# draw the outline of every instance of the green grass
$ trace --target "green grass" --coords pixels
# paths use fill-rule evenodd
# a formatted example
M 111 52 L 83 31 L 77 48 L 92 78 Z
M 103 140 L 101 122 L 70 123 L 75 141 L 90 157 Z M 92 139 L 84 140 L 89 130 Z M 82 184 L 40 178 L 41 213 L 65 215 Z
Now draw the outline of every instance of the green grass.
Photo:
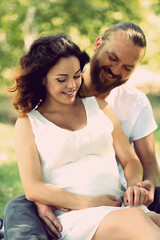
M 11 199 L 12 199 L 21 194 L 23 194 L 23 191 L 19 176 L 18 170 L 17 167 L 17 163 L 15 161 L 6 163 L 0 165 L 0 174 L 1 172 L 0 179 L 0 197 L 1 195 L 0 204 L 0 218 L 2 218 L 3 220 L 4 214 L 4 208 L 7 202 Z
M 160 95 L 154 95 L 148 94 L 147 96 L 150 101 L 151 105 L 152 105 L 153 113 L 157 123 L 158 127 L 158 128 L 154 133 L 155 140 L 156 152 L 157 158 L 159 161 L 160 164 Z
M 150 95 L 148 94 L 147 96 L 152 106 L 153 111 L 155 119 L 156 119 L 158 125 L 160 126 L 160 95 Z
M 9 200 L 23 193 L 23 191 L 19 176 L 17 165 L 14 148 L 14 139 L 13 141 L 14 135 L 14 125 L 10 124 L 8 124 L 0 123 L 0 134 L 1 138 L 0 145 L 0 192 L 0 218 L 3 218 L 3 211 L 6 204 Z

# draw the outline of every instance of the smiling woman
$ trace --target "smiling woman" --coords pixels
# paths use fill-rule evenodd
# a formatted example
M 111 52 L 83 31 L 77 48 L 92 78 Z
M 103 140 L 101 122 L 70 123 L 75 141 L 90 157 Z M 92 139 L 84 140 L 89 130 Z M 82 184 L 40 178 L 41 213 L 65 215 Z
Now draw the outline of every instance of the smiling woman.
M 52 82 L 55 80 L 56 85 L 55 90 L 58 85 L 64 86 L 63 83 L 66 82 L 72 85 L 76 80 L 80 80 L 81 76 L 80 74 L 85 64 L 89 61 L 89 57 L 85 52 L 81 52 L 78 46 L 71 41 L 67 40 L 66 36 L 60 35 L 55 36 L 51 36 L 38 38 L 31 47 L 29 52 L 20 59 L 20 64 L 17 75 L 15 78 L 15 85 L 9 89 L 12 92 L 16 92 L 16 93 L 12 100 L 13 104 L 18 111 L 19 112 L 28 112 L 44 101 L 46 97 L 46 86 L 45 88 L 47 73 L 50 77 L 53 71 Z M 71 73 L 65 66 L 66 71 L 62 70 L 65 64 L 66 59 L 70 59 L 70 64 L 74 64 L 74 68 Z M 55 69 L 59 61 L 62 61 L 63 58 L 63 67 L 58 67 L 58 71 L 54 71 L 53 66 Z M 69 86 L 69 90 L 67 90 L 67 93 L 73 91 L 73 86 Z M 61 74 L 61 78 L 57 75 Z M 46 84 L 49 84 L 48 79 Z M 42 45 L 46 45 L 46 48 Z
M 77 107 L 81 105 L 81 103 L 77 97 L 76 97 L 82 83 L 81 74 L 80 64 L 78 58 L 74 56 L 69 57 L 60 59 L 55 66 L 51 67 L 43 81 L 43 85 L 45 86 L 46 90 L 46 97 L 43 103 L 39 106 L 38 111 L 47 119 L 51 122 L 62 128 L 69 129 L 73 131 L 78 128 L 84 127 L 83 116 L 85 119 L 85 114 L 81 115 L 83 114 L 78 110 L 77 112 Z M 65 117 L 65 122 L 64 120 Z
M 55 112 L 57 108 L 58 107 L 59 109 L 59 105 L 56 107 L 56 104 L 70 104 L 71 102 L 75 101 L 76 96 L 79 89 L 81 85 L 81 72 L 79 60 L 76 57 L 72 56 L 68 58 L 61 58 L 55 66 L 51 67 L 45 78 L 43 82 L 46 88 L 46 90 L 49 94 L 46 95 L 46 101 L 53 101 Z M 70 66 L 72 66 L 72 69 L 70 69 Z M 45 110 L 48 111 L 48 109 Z

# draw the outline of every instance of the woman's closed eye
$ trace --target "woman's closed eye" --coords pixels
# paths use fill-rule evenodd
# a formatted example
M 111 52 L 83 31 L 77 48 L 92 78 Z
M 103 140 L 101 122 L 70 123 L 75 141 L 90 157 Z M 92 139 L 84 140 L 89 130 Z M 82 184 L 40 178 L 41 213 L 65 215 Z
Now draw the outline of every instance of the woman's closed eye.
M 65 81 L 71 77 L 72 76 L 70 76 L 67 74 L 59 74 L 56 76 L 56 80 L 61 83 L 65 82 Z M 75 80 L 80 78 L 81 76 L 81 69 L 79 69 L 75 74 L 73 77 L 72 75 L 73 79 L 75 79 Z
M 68 78 L 59 79 L 61 78 L 56 78 L 57 81 L 61 83 L 65 82 L 67 79 Z M 75 76 L 73 77 L 75 80 L 81 77 L 81 75 L 77 75 L 79 76 Z
M 66 81 L 66 78 L 60 79 L 61 78 L 56 78 L 57 81 L 61 83 Z

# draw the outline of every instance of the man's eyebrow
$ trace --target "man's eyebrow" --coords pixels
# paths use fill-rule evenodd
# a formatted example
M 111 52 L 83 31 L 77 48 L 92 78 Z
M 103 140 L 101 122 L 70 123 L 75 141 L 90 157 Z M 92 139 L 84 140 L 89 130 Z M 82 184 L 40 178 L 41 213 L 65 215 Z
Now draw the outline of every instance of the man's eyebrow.
M 108 54 L 113 56 L 118 60 L 120 60 L 117 55 L 113 52 L 111 52 L 107 51 Z M 125 66 L 133 68 L 136 67 L 134 65 L 124 64 Z
M 112 55 L 113 56 L 119 60 L 118 56 L 113 52 L 107 51 L 106 51 L 108 55 Z
M 125 66 L 133 68 L 136 66 L 133 65 L 125 64 Z

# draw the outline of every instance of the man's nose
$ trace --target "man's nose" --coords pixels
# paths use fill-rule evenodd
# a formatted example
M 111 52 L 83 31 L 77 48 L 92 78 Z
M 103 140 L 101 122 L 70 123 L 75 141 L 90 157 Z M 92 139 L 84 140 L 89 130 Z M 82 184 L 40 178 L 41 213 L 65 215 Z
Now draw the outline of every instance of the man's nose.
M 111 70 L 113 74 L 117 75 L 121 74 L 121 67 L 122 67 L 120 63 L 116 63 L 118 64 L 114 64 L 111 68 Z

